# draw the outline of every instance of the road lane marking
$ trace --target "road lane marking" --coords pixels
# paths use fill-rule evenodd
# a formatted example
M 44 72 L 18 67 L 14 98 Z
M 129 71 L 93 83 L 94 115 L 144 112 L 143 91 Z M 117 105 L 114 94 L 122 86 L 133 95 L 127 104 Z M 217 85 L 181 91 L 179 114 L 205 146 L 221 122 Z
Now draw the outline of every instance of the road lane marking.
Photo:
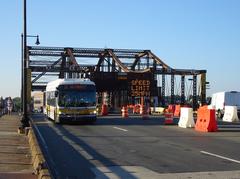
M 240 164 L 240 161 L 238 160 L 233 159 L 226 157 L 211 153 L 204 151 L 200 151 L 201 153 L 212 156 L 227 160 L 233 162 Z
M 96 175 L 96 179 L 105 179 L 112 178 L 116 179 L 123 178 L 133 179 L 140 178 L 153 178 L 158 179 L 156 178 L 161 178 L 159 173 L 156 172 L 141 166 L 129 166 L 121 165 L 119 166 L 102 166 L 92 167 L 91 169 L 94 173 Z
M 112 127 L 119 130 L 125 131 L 125 132 L 129 130 L 127 130 L 122 128 L 116 127 Z

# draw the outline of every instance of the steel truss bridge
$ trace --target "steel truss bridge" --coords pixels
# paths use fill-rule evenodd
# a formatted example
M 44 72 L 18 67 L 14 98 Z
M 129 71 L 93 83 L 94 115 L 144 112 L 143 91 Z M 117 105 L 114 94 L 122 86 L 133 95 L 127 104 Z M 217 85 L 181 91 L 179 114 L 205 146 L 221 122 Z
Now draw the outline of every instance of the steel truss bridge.
M 150 50 L 126 49 L 94 48 L 45 47 L 35 46 L 27 46 L 28 62 L 29 60 L 28 68 L 31 69 L 31 76 L 32 90 L 44 90 L 47 82 L 55 76 L 55 78 L 81 78 L 86 77 L 96 82 L 97 92 L 111 92 L 119 90 L 127 90 L 122 87 L 126 84 L 122 83 L 124 75 L 131 73 L 137 75 L 152 74 L 152 80 L 155 81 L 155 88 L 161 89 L 161 91 L 154 95 L 161 96 L 161 100 L 163 104 L 166 102 L 166 93 L 170 91 L 170 101 L 173 105 L 175 102 L 175 77 L 180 76 L 180 90 L 181 104 L 184 104 L 186 99 L 186 86 L 185 88 L 186 77 L 191 77 L 192 85 L 192 103 L 194 108 L 196 107 L 199 95 L 202 104 L 205 104 L 206 100 L 206 70 L 178 69 L 172 68 L 164 62 Z M 170 90 L 166 89 L 166 79 L 170 77 L 171 84 Z M 198 91 L 198 79 L 200 79 L 200 86 Z M 113 86 L 106 81 L 113 82 Z

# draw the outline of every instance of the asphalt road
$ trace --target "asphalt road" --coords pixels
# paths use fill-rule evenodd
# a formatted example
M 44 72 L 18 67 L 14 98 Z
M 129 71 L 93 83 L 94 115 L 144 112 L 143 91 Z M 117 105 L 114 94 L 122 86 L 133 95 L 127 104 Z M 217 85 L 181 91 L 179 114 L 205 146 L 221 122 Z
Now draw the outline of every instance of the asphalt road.
M 216 176 L 216 178 L 224 177 L 221 172 L 226 170 L 228 177 L 231 173 L 235 178 L 240 177 L 240 123 L 231 126 L 221 125 L 218 132 L 210 133 L 206 133 L 198 132 L 193 129 L 184 129 L 174 125 L 163 125 L 161 119 L 157 118 L 146 120 L 139 118 L 122 119 L 117 116 L 110 116 L 103 118 L 99 118 L 94 125 L 65 124 L 56 126 L 53 122 L 46 119 L 41 114 L 37 114 L 32 117 L 40 133 L 39 139 L 51 170 L 56 178 L 165 178 L 163 176 L 171 177 L 166 173 L 172 173 L 176 176 L 176 173 L 208 172 L 204 175 L 211 176 Z M 197 176 L 194 173 L 190 176 Z

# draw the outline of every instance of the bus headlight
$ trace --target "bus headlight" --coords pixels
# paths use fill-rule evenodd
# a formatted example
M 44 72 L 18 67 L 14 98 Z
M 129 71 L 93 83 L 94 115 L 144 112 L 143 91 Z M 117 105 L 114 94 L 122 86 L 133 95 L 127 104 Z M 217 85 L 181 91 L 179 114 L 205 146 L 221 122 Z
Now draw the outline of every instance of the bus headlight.
M 90 114 L 96 114 L 98 112 L 95 110 L 93 111 L 91 111 Z
M 65 113 L 61 111 L 59 111 L 58 114 L 61 115 L 65 115 Z

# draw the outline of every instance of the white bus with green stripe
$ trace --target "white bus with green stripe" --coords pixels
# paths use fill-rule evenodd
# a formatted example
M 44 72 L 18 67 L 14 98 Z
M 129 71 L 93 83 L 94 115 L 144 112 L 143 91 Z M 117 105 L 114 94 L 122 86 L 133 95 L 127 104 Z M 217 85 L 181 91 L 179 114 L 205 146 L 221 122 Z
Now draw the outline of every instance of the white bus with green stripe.
M 45 105 L 46 107 L 45 112 L 47 117 L 55 121 L 55 123 L 81 121 L 92 122 L 96 122 L 96 90 L 95 83 L 87 79 L 58 79 L 48 83 L 46 88 L 45 97 Z

